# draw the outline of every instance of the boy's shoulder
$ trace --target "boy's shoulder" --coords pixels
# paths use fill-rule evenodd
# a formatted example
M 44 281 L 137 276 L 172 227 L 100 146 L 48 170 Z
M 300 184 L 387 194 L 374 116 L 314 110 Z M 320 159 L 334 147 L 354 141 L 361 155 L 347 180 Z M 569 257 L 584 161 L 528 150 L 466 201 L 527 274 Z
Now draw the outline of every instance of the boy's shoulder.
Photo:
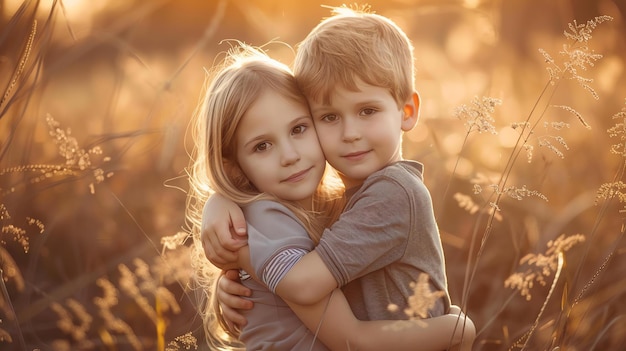
M 378 194 L 374 196 L 381 196 L 395 198 L 409 194 L 421 193 L 425 191 L 425 186 L 422 175 L 423 169 L 423 165 L 417 161 L 403 160 L 391 164 L 378 171 L 373 173 L 366 179 L 361 187 L 353 194 L 350 197 L 352 202 L 364 196 L 372 196 L 372 194 Z M 415 195 L 409 195 L 410 198 Z
M 381 178 L 390 178 L 404 183 L 404 181 L 413 181 L 417 178 L 421 182 L 423 182 L 423 171 L 424 167 L 422 163 L 410 160 L 403 160 L 401 161 L 395 162 L 372 174 L 366 179 L 366 182 L 371 181 L 375 181 Z

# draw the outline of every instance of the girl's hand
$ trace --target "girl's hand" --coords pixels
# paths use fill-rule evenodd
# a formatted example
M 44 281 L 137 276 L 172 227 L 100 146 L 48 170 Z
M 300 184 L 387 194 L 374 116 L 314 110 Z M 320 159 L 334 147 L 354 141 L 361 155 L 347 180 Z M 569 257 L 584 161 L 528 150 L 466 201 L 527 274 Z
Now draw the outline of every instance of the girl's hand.
M 239 268 L 237 263 L 238 259 L 238 250 L 247 245 L 246 224 L 241 208 L 233 202 L 218 194 L 214 194 L 206 201 L 203 211 L 201 233 L 201 239 L 205 254 L 209 261 L 217 267 L 225 270 Z

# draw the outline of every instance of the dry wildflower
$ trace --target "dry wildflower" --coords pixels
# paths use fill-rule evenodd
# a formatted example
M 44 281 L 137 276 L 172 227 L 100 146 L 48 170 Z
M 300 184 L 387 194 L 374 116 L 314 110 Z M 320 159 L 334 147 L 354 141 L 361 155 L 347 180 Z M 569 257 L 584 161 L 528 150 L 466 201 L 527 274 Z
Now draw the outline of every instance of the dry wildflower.
M 497 177 L 487 175 L 483 173 L 477 172 L 474 176 L 470 181 L 473 187 L 473 193 L 477 195 L 483 192 L 483 187 L 491 188 L 494 192 L 497 188 L 497 181 L 498 183 Z
M 528 144 L 524 144 L 523 147 L 526 153 L 527 158 L 527 162 L 530 163 L 532 162 L 534 147 L 533 145 Z
M 473 193 L 476 195 L 480 194 L 482 191 L 482 187 L 478 184 L 473 184 Z
M 11 219 L 11 217 L 6 207 L 3 203 L 0 203 L 0 220 L 6 220 Z
M 438 300 L 446 294 L 442 291 L 432 291 L 429 282 L 429 277 L 426 273 L 421 273 L 416 282 L 411 282 L 410 286 L 413 290 L 413 295 L 408 298 L 408 306 L 404 313 L 411 319 L 423 319 L 428 317 L 428 313 L 435 305 Z
M 23 228 L 17 227 L 11 224 L 2 226 L 1 231 L 2 234 L 8 234 L 13 236 L 13 240 L 21 245 L 24 251 L 24 252 L 28 252 L 29 248 L 29 238 L 26 234 L 26 232 Z M 1 242 L 4 244 L 4 240 Z
M 479 211 L 479 207 L 473 200 L 470 196 L 460 193 L 455 193 L 453 197 L 455 201 L 456 200 L 459 207 L 467 211 L 471 214 L 474 214 Z
M 493 134 L 497 134 L 494 124 L 495 120 L 492 116 L 496 106 L 501 104 L 501 100 L 489 97 L 482 97 L 482 99 L 476 97 L 472 99 L 470 106 L 463 104 L 457 108 L 454 113 L 455 116 L 464 122 L 468 134 L 474 131 L 481 133 L 486 132 Z
M 31 29 L 28 39 L 27 39 L 18 65 L 14 72 L 10 82 L 0 102 L 0 107 L 3 107 L 8 100 L 14 87 L 15 87 L 23 72 L 29 57 L 32 50 L 34 39 L 36 35 L 37 29 L 37 21 L 34 19 Z
M 67 299 L 66 302 L 67 309 L 57 302 L 51 303 L 51 309 L 58 315 L 57 326 L 62 332 L 71 335 L 72 339 L 79 343 L 81 349 L 90 349 L 95 348 L 93 344 L 87 337 L 87 333 L 91 325 L 93 319 L 86 311 L 83 305 L 73 299 Z
M 598 190 L 596 195 L 595 204 L 597 205 L 600 199 L 611 200 L 609 199 L 616 198 L 622 204 L 626 204 L 626 183 L 619 181 L 602 184 Z M 625 207 L 621 209 L 620 212 L 626 212 L 626 205 L 623 206 Z
M 591 94 L 596 99 L 598 99 L 598 95 L 590 85 L 592 79 L 586 78 L 579 75 L 578 70 L 586 70 L 590 67 L 593 67 L 595 62 L 603 57 L 588 47 L 588 42 L 592 37 L 593 30 L 601 23 L 612 20 L 611 16 L 599 16 L 583 24 L 579 24 L 575 21 L 568 24 L 569 31 L 564 32 L 565 37 L 570 41 L 562 46 L 563 47 L 559 54 L 563 59 L 563 63 L 559 64 L 549 53 L 542 49 L 539 50 L 548 65 L 547 69 L 550 75 L 550 83 L 555 84 L 560 78 L 570 79 L 575 81 Z
M 186 246 L 182 246 L 175 250 L 167 251 L 160 256 L 160 258 L 155 259 L 151 266 L 154 275 L 160 278 L 163 285 L 168 285 L 173 283 L 177 283 L 183 286 L 187 285 L 192 274 L 191 268 L 191 257 L 190 248 Z
M 538 191 L 533 190 L 529 190 L 524 184 L 521 188 L 514 186 L 510 186 L 506 188 L 505 193 L 510 197 L 517 200 L 521 200 L 524 198 L 532 196 L 537 197 L 545 201 L 549 201 L 545 195 Z
M 588 20 L 586 24 L 578 24 L 576 20 L 573 21 L 573 23 L 569 23 L 568 26 L 570 32 L 564 30 L 564 34 L 566 38 L 574 40 L 576 42 L 587 43 L 592 37 L 592 31 L 600 24 L 606 21 L 611 21 L 613 18 L 607 15 L 598 16 L 591 20 Z
M 13 258 L 7 250 L 2 246 L 0 246 L 0 269 L 2 273 L 2 278 L 5 282 L 12 281 L 18 291 L 22 291 L 24 289 L 25 285 L 24 279 L 19 268 L 17 264 Z
M 129 343 L 133 348 L 135 350 L 142 350 L 143 348 L 141 343 L 130 326 L 124 321 L 115 316 L 111 309 L 118 304 L 117 289 L 113 283 L 106 279 L 101 278 L 95 283 L 103 289 L 103 297 L 95 297 L 93 302 L 98 308 L 100 316 L 104 322 L 105 329 L 100 331 L 101 336 L 110 336 L 108 331 L 111 331 L 125 335 Z M 110 337 L 102 339 L 111 339 Z
M 503 219 L 503 218 L 500 212 L 501 212 L 501 210 L 497 203 L 493 202 L 489 202 L 489 207 L 488 214 L 491 216 L 496 220 L 501 222 Z
M 122 291 L 124 291 L 128 296 L 132 298 L 141 309 L 156 325 L 158 321 L 156 312 L 146 297 L 141 292 L 141 290 L 138 284 L 136 275 L 124 264 L 121 264 L 117 267 L 121 274 L 119 285 Z
M 164 249 L 170 250 L 174 250 L 179 246 L 183 245 L 189 236 L 190 235 L 186 232 L 182 231 L 170 236 L 166 236 L 161 239 L 161 243 L 164 247 Z
M 121 274 L 119 285 L 122 291 L 132 298 L 135 302 L 156 325 L 159 320 L 159 314 L 146 296 L 152 295 L 158 303 L 161 311 L 171 311 L 174 313 L 180 313 L 180 308 L 175 297 L 167 288 L 163 287 L 150 271 L 149 265 L 144 261 L 140 259 L 135 259 L 134 263 L 137 268 L 133 271 L 124 264 L 119 265 L 118 268 Z
M 570 124 L 565 122 L 555 122 L 557 121 L 549 122 L 545 121 L 544 124 L 544 128 L 547 129 L 552 129 L 558 131 L 560 131 L 567 128 L 568 129 L 570 128 Z
M 65 164 L 61 167 L 54 168 L 49 172 L 45 173 L 46 178 L 55 175 L 59 175 L 67 174 L 72 175 L 89 170 L 92 172 L 93 180 L 89 185 L 90 193 L 95 193 L 95 185 L 103 182 L 107 178 L 112 176 L 112 172 L 105 175 L 104 169 L 94 166 L 92 156 L 100 156 L 104 153 L 98 145 L 89 149 L 81 148 L 76 138 L 72 136 L 70 127 L 64 130 L 60 128 L 60 124 L 52 116 L 48 114 L 46 120 L 49 130 L 49 134 L 53 137 L 58 149 L 59 154 L 65 159 Z M 102 162 L 108 162 L 111 158 L 102 156 Z
M 559 108 L 564 110 L 574 115 L 577 119 L 586 129 L 590 130 L 592 128 L 591 127 L 586 121 L 580 113 L 571 107 L 566 105 L 553 105 L 553 107 Z M 556 126 L 565 125 L 569 128 L 569 124 L 568 124 L 561 122 L 552 122 L 552 127 L 558 130 Z
M 511 128 L 518 131 L 523 131 L 525 128 L 530 127 L 530 123 L 526 121 L 524 122 L 512 122 L 510 125 Z
M 553 136 L 547 135 L 538 137 L 538 146 L 546 148 L 551 151 L 560 158 L 565 159 L 563 151 L 552 141 L 555 141 L 559 145 L 566 150 L 569 150 L 569 147 L 566 142 L 564 138 L 560 136 Z
M 525 256 L 520 260 L 520 264 L 526 264 L 532 266 L 524 272 L 517 272 L 508 277 L 505 282 L 505 287 L 517 289 L 526 300 L 531 300 L 532 296 L 530 292 L 536 282 L 545 287 L 546 283 L 545 277 L 549 276 L 557 270 L 560 253 L 566 252 L 575 245 L 586 240 L 583 234 L 577 234 L 567 237 L 563 234 L 556 239 L 548 242 L 545 254 L 529 254 Z
M 626 158 L 626 107 L 623 107 L 620 112 L 617 113 L 612 116 L 612 119 L 618 120 L 613 127 L 609 128 L 607 131 L 610 137 L 619 137 L 619 142 L 615 144 L 611 145 L 611 153 L 619 155 Z
M 164 349 L 167 351 L 177 351 L 182 349 L 187 350 L 198 350 L 197 339 L 192 335 L 191 331 L 187 333 L 177 337 L 172 341 L 168 343 L 167 347 Z

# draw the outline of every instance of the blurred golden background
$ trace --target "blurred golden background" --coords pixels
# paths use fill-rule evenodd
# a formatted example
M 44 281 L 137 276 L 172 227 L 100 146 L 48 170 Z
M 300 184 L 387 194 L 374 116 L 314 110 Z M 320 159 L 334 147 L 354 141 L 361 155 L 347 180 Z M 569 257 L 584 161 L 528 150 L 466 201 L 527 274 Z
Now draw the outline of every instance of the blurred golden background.
M 172 349 L 184 348 L 175 338 L 190 332 L 198 340 L 198 349 L 206 349 L 189 282 L 188 255 L 183 246 L 173 250 L 163 249 L 161 239 L 184 230 L 185 172 L 192 147 L 188 124 L 199 100 L 206 70 L 219 60 L 233 38 L 266 48 L 272 56 L 290 65 L 297 44 L 330 10 L 321 5 L 340 6 L 342 1 L 232 0 L 118 0 L 0 1 L 0 81 L 4 90 L 0 111 L 0 266 L 4 283 L 0 303 L 0 349 L 38 349 L 154 350 L 169 344 Z M 609 151 L 621 136 L 609 137 L 606 131 L 621 120 L 611 118 L 626 107 L 626 0 L 377 0 L 368 2 L 374 12 L 389 17 L 404 29 L 415 45 L 417 88 L 423 100 L 420 123 L 405 139 L 405 157 L 423 162 L 443 237 L 453 303 L 463 304 L 479 330 L 475 350 L 502 350 L 523 348 L 515 343 L 531 332 L 527 350 L 549 350 L 556 340 L 571 350 L 618 350 L 626 341 L 625 305 L 626 273 L 622 202 L 596 199 L 600 185 L 619 180 L 623 159 Z M 560 132 L 567 145 L 557 143 L 563 159 L 546 147 L 535 147 L 532 163 L 522 154 L 511 171 L 508 183 L 540 192 L 548 198 L 504 199 L 499 205 L 502 221 L 495 220 L 487 238 L 483 235 L 486 219 L 461 208 L 455 193 L 471 195 L 477 177 L 497 180 L 515 148 L 518 133 L 510 123 L 525 121 L 539 100 L 537 111 L 548 120 L 565 120 L 570 126 Z M 569 78 L 552 88 L 543 49 L 556 59 L 564 48 L 569 23 L 583 24 L 603 14 L 614 18 L 594 29 L 588 48 L 603 57 L 579 75 L 590 78 L 598 99 Z M 555 288 L 550 289 L 555 273 L 545 277 L 547 286 L 535 285 L 530 301 L 503 283 L 512 274 L 529 268 L 519 261 L 528 253 L 544 253 L 548 243 L 562 235 L 583 234 L 586 240 L 565 253 L 565 265 Z M 484 95 L 502 100 L 494 113 L 497 135 L 468 133 L 454 109 Z M 587 129 L 571 114 L 550 105 L 571 105 L 592 128 Z M 536 131 L 537 140 L 551 132 L 540 123 Z M 105 291 L 109 284 L 117 288 L 115 300 Z M 463 288 L 473 267 L 476 273 L 467 290 Z

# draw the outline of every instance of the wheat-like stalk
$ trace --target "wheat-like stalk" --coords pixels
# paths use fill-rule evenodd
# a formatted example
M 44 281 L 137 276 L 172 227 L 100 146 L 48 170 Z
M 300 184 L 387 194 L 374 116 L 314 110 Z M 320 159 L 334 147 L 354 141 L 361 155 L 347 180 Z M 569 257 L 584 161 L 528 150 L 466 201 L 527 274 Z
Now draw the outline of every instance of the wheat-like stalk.
M 18 65 L 14 71 L 11 79 L 0 102 L 0 120 L 4 114 L 5 104 L 8 102 L 12 92 L 21 77 L 31 52 L 33 45 L 34 40 L 37 32 L 37 21 L 34 19 L 31 29 L 30 33 L 25 43 Z

